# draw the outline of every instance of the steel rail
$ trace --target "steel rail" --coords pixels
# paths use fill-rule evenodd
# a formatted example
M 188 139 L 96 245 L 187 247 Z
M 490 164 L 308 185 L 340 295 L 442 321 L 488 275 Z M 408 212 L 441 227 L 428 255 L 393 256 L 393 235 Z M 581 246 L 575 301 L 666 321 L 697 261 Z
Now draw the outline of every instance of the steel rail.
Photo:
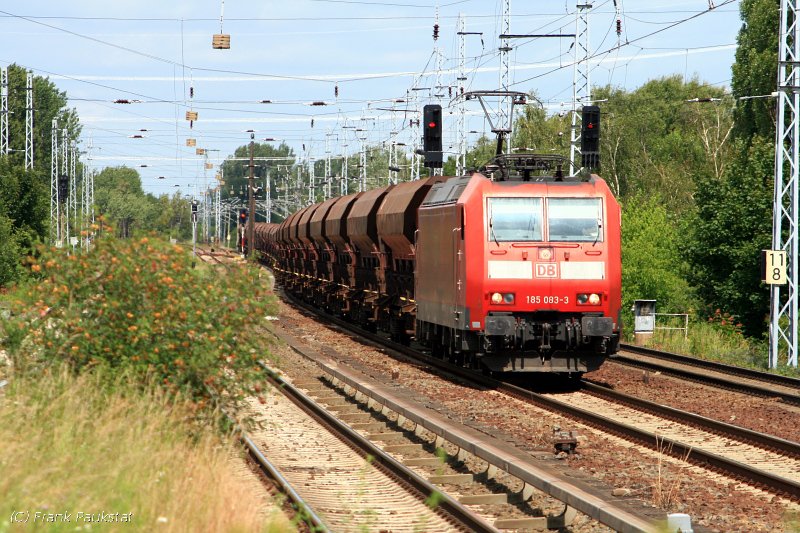
M 457 434 L 438 425 L 434 416 L 420 417 L 408 411 L 401 405 L 394 405 L 403 416 L 421 425 L 429 431 L 444 438 L 460 448 L 538 489 L 617 531 L 630 532 L 654 531 L 655 527 L 644 519 L 596 496 L 589 494 L 568 480 L 544 471 L 534 464 L 533 458 L 524 453 L 509 454 L 497 452 L 503 444 L 484 446 L 480 443 L 476 444 L 471 437 L 461 432 Z M 433 358 L 409 347 L 394 342 L 374 333 L 369 332 L 337 317 L 325 313 L 276 287 L 276 291 L 297 306 L 312 314 L 316 317 L 359 337 L 360 341 L 378 347 L 419 365 L 420 363 L 472 383 L 498 389 L 508 386 L 502 382 L 466 369 L 450 365 L 439 359 Z M 376 395 L 375 391 L 366 389 L 344 375 L 342 369 L 327 369 L 331 373 L 379 403 L 392 407 L 392 402 Z M 535 393 L 514 387 L 526 395 Z
M 764 385 L 737 382 L 723 377 L 715 376 L 696 371 L 665 366 L 653 362 L 643 361 L 620 354 L 613 355 L 609 360 L 626 365 L 664 373 L 701 383 L 709 383 L 719 387 L 762 397 L 778 398 L 787 403 L 798 405 L 800 401 L 800 388 L 797 394 L 788 393 L 770 387 L 770 384 L 795 387 L 799 387 L 800 380 L 732 366 L 719 363 L 691 358 L 686 356 L 636 347 L 632 350 L 626 346 L 625 349 L 638 354 L 661 359 L 736 376 L 764 381 Z
M 282 379 L 278 373 L 262 362 L 258 363 L 266 372 L 270 380 L 286 397 L 307 414 L 341 438 L 343 442 L 365 457 L 369 456 L 372 463 L 408 486 L 426 498 L 437 497 L 437 506 L 433 511 L 441 514 L 452 523 L 468 531 L 477 532 L 496 533 L 498 530 L 474 513 L 416 473 L 392 457 L 386 452 L 320 406 L 312 399 L 294 386 Z
M 243 433 L 240 438 L 247 448 L 251 456 L 272 480 L 277 483 L 281 490 L 291 501 L 301 520 L 313 528 L 313 531 L 323 533 L 330 531 L 329 527 L 325 523 L 316 513 L 313 509 L 294 488 L 289 481 L 285 479 L 278 469 L 266 458 L 254 442 Z
M 384 348 L 388 348 L 405 356 L 417 360 L 473 383 L 495 388 L 519 399 L 561 414 L 566 413 L 584 423 L 633 441 L 649 445 L 655 442 L 661 443 L 664 453 L 726 474 L 737 479 L 744 480 L 795 501 L 800 501 L 800 484 L 730 459 L 686 445 L 678 441 L 666 438 L 549 398 L 543 395 L 491 377 L 482 375 L 474 371 L 452 365 L 441 360 L 433 358 L 414 349 L 399 344 L 328 314 L 320 315 L 318 309 L 302 304 L 305 309 L 357 334 Z M 298 303 L 296 298 L 292 300 Z
M 762 371 L 737 366 L 709 360 L 701 359 L 671 352 L 667 352 L 644 347 L 626 344 L 620 344 L 620 348 L 626 351 L 679 363 L 739 376 L 774 384 L 797 388 L 800 394 L 800 379 Z M 621 357 L 613 356 L 613 360 Z
M 800 443 L 761 433 L 745 428 L 652 402 L 623 393 L 595 383 L 584 378 L 582 384 L 585 390 L 619 404 L 627 405 L 639 410 L 652 413 L 658 416 L 672 420 L 757 446 L 770 451 L 777 452 L 796 458 L 800 458 Z

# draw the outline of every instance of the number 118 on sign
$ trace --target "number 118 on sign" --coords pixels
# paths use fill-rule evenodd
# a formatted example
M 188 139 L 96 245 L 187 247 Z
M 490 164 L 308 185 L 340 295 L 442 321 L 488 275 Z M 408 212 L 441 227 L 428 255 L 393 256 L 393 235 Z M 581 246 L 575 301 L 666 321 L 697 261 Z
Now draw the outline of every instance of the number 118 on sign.
M 762 250 L 762 256 L 763 260 L 762 265 L 762 281 L 767 284 L 772 285 L 785 285 L 787 282 L 787 256 L 785 251 L 779 250 Z

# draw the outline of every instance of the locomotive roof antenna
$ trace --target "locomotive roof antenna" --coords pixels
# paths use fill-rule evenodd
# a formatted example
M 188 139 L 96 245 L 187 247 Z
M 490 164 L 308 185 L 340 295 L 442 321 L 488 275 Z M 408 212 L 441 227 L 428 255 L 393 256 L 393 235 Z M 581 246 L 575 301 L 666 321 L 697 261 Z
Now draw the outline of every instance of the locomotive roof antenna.
M 9 152 L 9 121 L 8 98 L 9 85 L 8 78 L 8 68 L 4 66 L 0 70 L 0 155 L 7 155 Z
M 589 36 L 589 12 L 592 7 L 592 3 L 578 3 L 576 7 L 576 23 L 575 40 L 573 50 L 574 55 L 573 66 L 573 91 L 570 148 L 570 176 L 576 176 L 580 166 L 575 163 L 580 156 L 581 116 L 579 107 L 590 103 L 591 99 L 590 72 L 589 59 L 590 55 Z
M 771 283 L 769 368 L 777 368 L 781 349 L 785 345 L 788 365 L 798 367 L 798 243 L 798 212 L 800 200 L 800 143 L 796 135 L 800 122 L 800 60 L 797 47 L 800 42 L 800 27 L 796 22 L 800 14 L 795 1 L 781 0 L 777 88 L 778 100 L 776 134 L 772 250 L 785 253 L 786 279 L 786 297 L 782 301 L 780 285 Z M 784 222 L 788 231 L 784 234 Z M 766 281 L 772 281 L 769 274 Z M 784 173 L 784 165 L 789 167 Z
M 33 160 L 34 152 L 33 137 L 34 125 L 33 127 L 34 117 L 33 90 L 33 73 L 28 70 L 26 82 L 26 120 L 25 153 L 25 170 L 33 170 Z

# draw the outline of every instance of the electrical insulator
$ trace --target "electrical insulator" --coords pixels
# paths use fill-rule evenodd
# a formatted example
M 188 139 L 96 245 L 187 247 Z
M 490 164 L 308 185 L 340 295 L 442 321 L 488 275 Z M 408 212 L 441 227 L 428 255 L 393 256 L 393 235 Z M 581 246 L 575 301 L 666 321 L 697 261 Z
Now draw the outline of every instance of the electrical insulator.
M 194 121 L 190 120 L 190 129 L 194 128 L 193 127 L 193 122 Z
M 334 89 L 335 95 L 335 97 L 338 98 L 339 94 L 339 90 L 338 85 L 339 84 L 335 85 L 335 91 Z
M 452 86 L 448 87 L 448 95 L 451 99 L 452 97 Z
M 311 122 L 311 128 L 314 128 L 314 120 L 312 117 Z
M 194 94 L 194 88 L 190 86 L 189 93 L 190 98 L 193 98 Z
M 616 22 L 616 32 L 619 37 L 621 34 L 622 28 L 622 24 L 621 19 L 617 19 Z
M 434 41 L 438 40 L 439 34 L 439 26 L 438 24 L 434 24 L 433 29 L 433 37 Z

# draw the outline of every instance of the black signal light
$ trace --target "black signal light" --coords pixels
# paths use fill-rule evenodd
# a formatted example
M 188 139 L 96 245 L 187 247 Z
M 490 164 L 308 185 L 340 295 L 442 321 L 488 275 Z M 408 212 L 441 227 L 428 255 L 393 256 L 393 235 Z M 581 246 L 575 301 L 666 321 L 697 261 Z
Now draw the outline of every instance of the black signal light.
M 436 104 L 424 105 L 423 112 L 423 122 L 424 126 L 423 143 L 423 148 L 425 159 L 425 166 L 431 168 L 441 168 L 443 160 L 442 155 L 442 109 L 440 105 Z
M 57 198 L 59 203 L 66 203 L 69 193 L 69 176 L 64 174 L 58 175 L 57 186 Z
M 581 143 L 582 165 L 584 168 L 595 169 L 600 169 L 600 110 L 599 106 L 583 106 L 582 111 L 581 134 Z

